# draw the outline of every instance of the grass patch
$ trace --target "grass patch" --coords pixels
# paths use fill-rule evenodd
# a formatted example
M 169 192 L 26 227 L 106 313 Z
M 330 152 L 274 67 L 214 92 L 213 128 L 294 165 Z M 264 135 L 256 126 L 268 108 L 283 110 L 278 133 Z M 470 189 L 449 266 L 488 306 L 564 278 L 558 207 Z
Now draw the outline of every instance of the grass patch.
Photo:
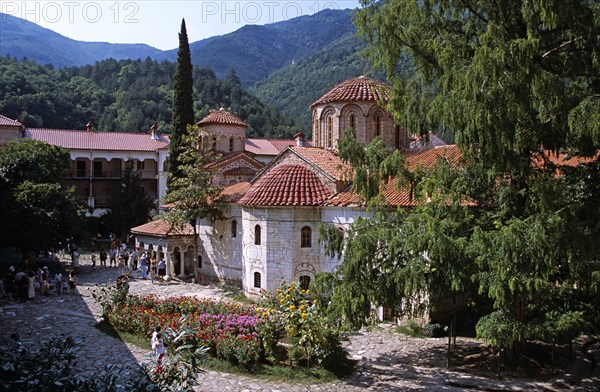
M 104 333 L 112 337 L 120 340 L 125 343 L 129 343 L 135 345 L 140 348 L 150 351 L 151 349 L 151 345 L 148 339 L 126 332 L 119 331 L 113 328 L 113 327 L 107 320 L 103 320 L 94 326 Z
M 243 375 L 255 377 L 262 380 L 275 381 L 306 385 L 315 384 L 321 384 L 335 381 L 339 379 L 336 375 L 329 371 L 323 369 L 298 367 L 278 366 L 262 364 L 256 365 L 250 370 L 236 366 L 228 362 L 224 361 L 208 356 L 201 360 L 201 366 L 209 370 L 220 372 Z

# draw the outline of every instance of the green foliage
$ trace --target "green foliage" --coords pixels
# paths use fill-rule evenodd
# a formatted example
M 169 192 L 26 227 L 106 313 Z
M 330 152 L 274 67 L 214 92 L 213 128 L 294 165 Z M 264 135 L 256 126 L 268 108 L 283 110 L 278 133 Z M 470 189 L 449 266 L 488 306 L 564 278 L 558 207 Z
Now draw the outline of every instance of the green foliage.
M 97 286 L 92 292 L 92 296 L 96 302 L 100 305 L 103 311 L 103 317 L 107 317 L 114 306 L 119 306 L 124 303 L 128 298 L 128 287 L 121 285 L 119 286 L 110 282 L 105 286 Z
M 145 190 L 142 184 L 141 177 L 141 173 L 133 168 L 133 161 L 127 161 L 124 168 L 121 179 L 121 186 L 116 189 L 110 197 L 109 204 L 109 212 L 105 218 L 107 223 L 115 232 L 119 233 L 120 238 L 125 239 L 131 228 L 146 223 L 149 218 L 150 211 L 155 205 L 152 199 Z
M 197 126 L 189 126 L 187 132 L 182 138 L 182 150 L 179 156 L 180 177 L 171 177 L 171 173 L 169 173 L 174 189 L 166 195 L 164 203 L 175 203 L 175 207 L 168 212 L 165 217 L 172 227 L 180 227 L 191 222 L 195 228 L 196 219 L 218 220 L 222 215 L 222 204 L 220 200 L 222 187 L 218 186 L 214 183 L 214 173 L 206 166 L 210 163 L 214 162 L 217 158 L 212 149 L 204 147 L 203 140 L 211 138 L 203 129 Z
M 0 378 L 2 382 L 0 386 L 0 391 L 22 391 L 26 390 L 55 391 L 113 391 L 117 392 L 134 391 L 158 391 L 157 386 L 153 384 L 144 372 L 137 368 L 133 369 L 111 364 L 107 364 L 99 369 L 88 369 L 92 372 L 81 373 L 77 360 L 82 343 L 69 336 L 61 336 L 49 338 L 35 348 L 29 348 L 17 340 L 0 347 Z
M 170 137 L 169 150 L 169 192 L 175 188 L 174 179 L 180 178 L 182 175 L 180 167 L 180 155 L 183 151 L 183 138 L 186 133 L 188 126 L 195 124 L 194 117 L 193 82 L 192 73 L 192 65 L 186 27 L 184 18 L 182 19 L 181 28 L 179 35 L 179 46 L 174 79 L 173 94 L 172 128 Z
M 476 329 L 477 337 L 486 341 L 499 348 L 507 348 L 512 347 L 514 343 L 524 340 L 527 335 L 527 329 L 525 325 L 517 320 L 510 314 L 502 310 L 495 311 L 481 318 L 476 325 Z
M 158 62 L 149 58 L 142 60 L 103 60 L 91 65 L 79 67 L 55 69 L 50 66 L 43 66 L 27 60 L 19 61 L 4 57 L 0 58 L 0 113 L 8 117 L 21 119 L 27 127 L 41 127 L 67 129 L 82 129 L 91 119 L 96 129 L 103 131 L 146 132 L 156 123 L 159 132 L 170 133 L 172 128 L 172 115 L 175 62 Z M 231 109 L 249 124 L 248 137 L 289 137 L 300 130 L 290 118 L 282 116 L 274 106 L 268 106 L 230 80 L 220 80 L 211 69 L 194 67 L 192 71 L 193 81 L 194 117 L 196 121 L 208 114 L 210 110 L 222 107 Z
M 197 386 L 198 373 L 201 371 L 200 366 L 202 359 L 208 352 L 208 348 L 199 347 L 189 344 L 183 344 L 194 336 L 194 330 L 183 321 L 178 328 L 167 328 L 164 332 L 165 341 L 168 353 L 162 363 L 161 369 L 157 371 L 156 367 L 152 362 L 145 365 L 146 370 L 152 380 L 158 387 L 162 391 L 193 391 L 195 386 Z
M 278 309 L 282 316 L 284 329 L 287 335 L 288 347 L 288 356 L 291 363 L 298 363 L 303 358 L 309 368 L 314 360 L 319 366 L 331 370 L 344 366 L 347 355 L 341 344 L 343 338 L 337 327 L 336 321 L 328 318 L 318 310 L 310 296 L 310 290 L 301 289 L 295 281 L 288 284 L 283 283 L 277 291 Z
M 58 243 L 69 237 L 81 238 L 83 234 L 83 215 L 85 211 L 80 203 L 76 201 L 72 189 L 65 189 L 62 183 L 68 166 L 69 156 L 66 150 L 41 142 L 25 139 L 18 142 L 11 142 L 0 148 L 0 229 L 3 234 L 0 239 L 0 247 L 18 247 L 26 258 L 31 259 L 36 250 L 56 248 Z

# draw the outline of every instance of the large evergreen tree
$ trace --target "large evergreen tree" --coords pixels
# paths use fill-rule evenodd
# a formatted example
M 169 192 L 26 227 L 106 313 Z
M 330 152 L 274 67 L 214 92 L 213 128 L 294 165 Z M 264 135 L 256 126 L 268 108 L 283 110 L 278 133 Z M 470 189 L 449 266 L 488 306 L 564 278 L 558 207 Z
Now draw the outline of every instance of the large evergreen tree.
M 596 161 L 574 167 L 562 166 L 555 154 L 568 151 L 570 157 L 582 158 L 596 154 L 600 139 L 600 4 L 583 0 L 554 2 L 540 1 L 365 0 L 357 21 L 360 30 L 369 40 L 372 60 L 384 68 L 393 87 L 389 107 L 398 122 L 410 130 L 423 133 L 443 127 L 453 131 L 467 161 L 460 168 L 441 165 L 431 173 L 409 173 L 395 155 L 373 161 L 371 153 L 354 153 L 357 147 L 351 142 L 340 144 L 341 155 L 359 167 L 354 186 L 368 200 L 373 197 L 372 187 L 391 173 L 411 185 L 422 204 L 407 215 L 384 208 L 371 219 L 359 220 L 341 244 L 331 232 L 322 231 L 339 250 L 346 250 L 333 302 L 348 318 L 362 323 L 369 301 L 385 305 L 422 304 L 420 293 L 468 293 L 470 285 L 493 304 L 495 311 L 481 319 L 476 332 L 499 347 L 519 347 L 513 343 L 530 338 L 555 340 L 599 323 L 597 292 L 600 274 L 599 228 L 596 217 L 600 200 Z
M 186 28 L 185 21 L 183 18 L 179 35 L 179 45 L 177 62 L 174 81 L 173 94 L 172 131 L 170 136 L 169 177 L 169 190 L 174 186 L 173 178 L 180 178 L 182 174 L 180 168 L 180 162 L 179 157 L 182 152 L 182 140 L 183 136 L 186 132 L 188 126 L 194 124 L 193 80 L 192 75 L 192 66 L 189 45 Z

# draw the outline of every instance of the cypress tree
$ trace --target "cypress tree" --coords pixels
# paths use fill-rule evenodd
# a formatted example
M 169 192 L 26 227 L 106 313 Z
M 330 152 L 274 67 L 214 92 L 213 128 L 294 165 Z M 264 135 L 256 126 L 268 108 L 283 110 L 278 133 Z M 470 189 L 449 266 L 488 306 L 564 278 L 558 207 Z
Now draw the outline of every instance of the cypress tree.
M 170 136 L 169 177 L 169 189 L 174 185 L 173 178 L 181 178 L 180 161 L 179 157 L 182 151 L 182 140 L 183 136 L 186 132 L 187 126 L 194 124 L 193 95 L 193 85 L 191 57 L 185 22 L 182 18 L 181 30 L 179 34 L 179 41 L 178 56 L 174 80 L 173 97 L 172 124 L 172 131 Z

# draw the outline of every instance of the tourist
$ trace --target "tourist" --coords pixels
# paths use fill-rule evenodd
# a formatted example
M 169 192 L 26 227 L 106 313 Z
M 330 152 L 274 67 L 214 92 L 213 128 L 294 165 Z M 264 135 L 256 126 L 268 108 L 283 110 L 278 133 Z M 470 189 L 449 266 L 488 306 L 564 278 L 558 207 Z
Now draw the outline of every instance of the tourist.
M 28 283 L 27 288 L 27 293 L 28 297 L 30 300 L 34 298 L 36 293 L 35 291 L 36 275 L 33 271 L 29 271 L 29 274 L 27 282 Z
M 156 363 L 156 367 L 155 371 L 156 373 L 160 373 L 162 369 L 162 361 L 165 355 L 166 351 L 162 335 L 163 334 L 159 332 L 156 336 L 155 345 L 155 352 L 157 356 Z
M 138 267 L 139 252 L 139 248 L 134 248 L 131 253 L 130 258 L 132 262 L 132 266 L 134 271 L 137 271 Z
M 140 266 L 142 279 L 146 280 L 147 277 L 148 267 L 147 255 L 144 253 L 141 258 L 140 261 Z
M 34 289 L 37 293 L 41 293 L 42 283 L 42 272 L 41 268 L 37 268 L 34 274 Z
M 6 277 L 4 281 L 5 283 L 5 289 L 9 300 L 13 300 L 13 296 L 16 297 L 16 291 L 17 293 L 15 282 L 15 270 L 14 266 L 10 266 L 6 275 Z
M 41 290 L 45 295 L 49 294 L 49 284 L 50 274 L 47 266 L 44 266 L 42 270 L 42 279 Z
M 28 294 L 28 290 L 29 280 L 27 275 L 20 267 L 19 269 L 15 276 L 15 283 L 17 290 L 17 296 L 18 296 L 20 300 L 25 300 L 27 298 Z
M 55 274 L 54 281 L 54 285 L 56 289 L 56 294 L 59 295 L 61 294 L 62 284 L 63 277 L 61 272 L 59 271 Z
M 91 257 L 92 266 L 92 270 L 95 270 L 96 262 L 96 256 L 94 252 L 92 252 Z
M 79 267 L 79 259 L 80 255 L 78 251 L 76 249 L 72 254 L 72 263 L 75 268 Z
M 151 339 L 151 345 L 153 354 L 156 354 L 156 345 L 157 335 L 161 332 L 162 328 L 159 324 L 158 326 L 155 327 L 155 329 L 152 334 Z
M 151 281 L 154 285 L 154 280 L 156 276 L 156 262 L 154 258 L 150 258 L 149 272 L 150 272 Z
M 157 269 L 158 267 L 158 278 L 159 282 L 162 282 L 163 281 L 166 274 L 166 263 L 163 257 L 161 259 L 158 264 Z
M 69 283 L 70 291 L 71 294 L 75 294 L 76 284 L 76 275 L 74 270 L 70 271 L 68 278 Z
M 106 261 L 108 257 L 106 251 L 103 249 L 99 252 L 100 264 L 101 269 L 105 268 L 106 266 Z
M 118 260 L 118 266 L 120 271 L 120 275 L 122 275 L 124 274 L 124 270 L 125 266 L 123 258 L 121 255 L 119 255 Z

